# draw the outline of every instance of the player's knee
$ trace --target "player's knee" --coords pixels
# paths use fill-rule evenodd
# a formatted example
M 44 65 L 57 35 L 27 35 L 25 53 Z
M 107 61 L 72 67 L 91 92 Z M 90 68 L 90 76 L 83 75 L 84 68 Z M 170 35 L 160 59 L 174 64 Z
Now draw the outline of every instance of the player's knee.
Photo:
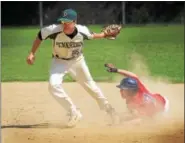
M 65 97 L 65 93 L 61 85 L 62 84 L 55 84 L 49 83 L 49 85 L 48 89 L 51 95 L 61 97 Z
M 95 82 L 96 81 L 90 80 L 85 83 L 89 86 L 89 88 L 94 91 L 99 91 L 99 89 Z
M 53 87 L 59 85 L 63 84 L 62 83 L 62 80 L 59 74 L 52 74 L 51 76 L 50 74 L 49 83 L 51 87 Z
M 60 86 L 56 84 L 49 83 L 48 88 L 49 92 L 52 93 L 57 90 L 57 88 Z

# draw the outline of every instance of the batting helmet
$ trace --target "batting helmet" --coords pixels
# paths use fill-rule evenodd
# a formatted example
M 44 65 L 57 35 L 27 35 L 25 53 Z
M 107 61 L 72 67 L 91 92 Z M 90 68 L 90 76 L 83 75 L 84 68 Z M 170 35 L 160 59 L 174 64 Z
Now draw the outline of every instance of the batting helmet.
M 137 80 L 133 78 L 128 77 L 123 79 L 122 79 L 119 86 L 118 84 L 116 87 L 120 88 L 121 89 L 135 90 L 139 89 L 138 88 L 138 84 Z

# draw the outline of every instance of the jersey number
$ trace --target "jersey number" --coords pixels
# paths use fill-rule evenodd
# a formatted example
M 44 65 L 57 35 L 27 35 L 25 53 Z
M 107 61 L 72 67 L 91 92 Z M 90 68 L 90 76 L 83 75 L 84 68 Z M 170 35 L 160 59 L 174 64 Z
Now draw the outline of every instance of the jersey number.
M 143 99 L 145 103 L 151 103 L 149 102 L 155 103 L 155 99 L 149 95 L 147 94 L 142 95 L 144 96 L 144 99 Z
M 76 49 L 72 51 L 72 57 L 77 57 L 81 54 L 80 53 L 79 49 Z

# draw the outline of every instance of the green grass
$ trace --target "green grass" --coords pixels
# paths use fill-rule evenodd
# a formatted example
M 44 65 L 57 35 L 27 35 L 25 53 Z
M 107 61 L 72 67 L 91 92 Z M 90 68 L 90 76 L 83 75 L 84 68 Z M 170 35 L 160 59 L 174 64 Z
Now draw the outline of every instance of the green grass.
M 116 40 L 113 41 L 104 39 L 100 40 L 96 40 L 86 41 L 84 50 L 85 58 L 93 77 L 97 81 L 102 81 L 111 80 L 115 74 L 107 73 L 103 67 L 104 63 L 108 62 L 115 63 L 119 68 L 130 69 L 130 58 L 131 54 L 136 52 L 145 58 L 148 67 L 150 71 L 152 76 L 158 76 L 167 77 L 173 82 L 184 82 L 184 26 L 182 25 L 161 26 L 157 26 L 135 27 L 126 27 L 121 33 Z M 44 41 L 38 51 L 36 55 L 36 61 L 33 67 L 26 64 L 26 58 L 31 47 L 34 39 L 39 29 L 37 28 L 25 28 L 21 27 L 19 28 L 2 28 L 2 33 L 2 81 L 43 81 L 48 80 L 48 73 L 50 65 L 52 47 L 51 49 L 51 41 Z M 88 26 L 92 31 L 96 32 L 100 31 L 101 27 L 99 26 Z M 65 81 L 73 81 L 69 76 L 65 76 Z

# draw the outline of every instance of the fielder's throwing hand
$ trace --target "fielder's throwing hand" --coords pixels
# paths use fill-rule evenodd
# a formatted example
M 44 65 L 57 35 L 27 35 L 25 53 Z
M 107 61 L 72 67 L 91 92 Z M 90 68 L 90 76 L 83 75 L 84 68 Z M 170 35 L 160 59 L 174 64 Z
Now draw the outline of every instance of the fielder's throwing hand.
M 62 87 L 63 78 L 68 72 L 72 78 L 76 80 L 97 102 L 100 108 L 104 110 L 113 117 L 114 113 L 114 110 L 109 103 L 106 98 L 93 80 L 86 63 L 83 54 L 83 50 L 84 40 L 107 38 L 115 39 L 121 29 L 119 25 L 110 26 L 104 29 L 103 29 L 101 33 L 91 33 L 87 27 L 82 25 L 76 24 L 77 18 L 77 14 L 73 9 L 68 9 L 63 12 L 63 15 L 57 21 L 61 23 L 57 25 L 56 24 L 50 25 L 43 28 L 39 31 L 37 36 L 34 42 L 31 50 L 27 58 L 27 63 L 31 65 L 34 64 L 35 54 L 41 42 L 47 39 L 52 39 L 53 41 L 52 48 L 53 50 L 49 81 L 49 90 L 51 94 L 66 111 L 70 112 L 70 116 L 68 126 L 75 126 L 78 121 L 82 118 L 82 115 L 75 105 L 71 99 L 67 94 Z M 76 94 L 81 94 L 77 90 Z

